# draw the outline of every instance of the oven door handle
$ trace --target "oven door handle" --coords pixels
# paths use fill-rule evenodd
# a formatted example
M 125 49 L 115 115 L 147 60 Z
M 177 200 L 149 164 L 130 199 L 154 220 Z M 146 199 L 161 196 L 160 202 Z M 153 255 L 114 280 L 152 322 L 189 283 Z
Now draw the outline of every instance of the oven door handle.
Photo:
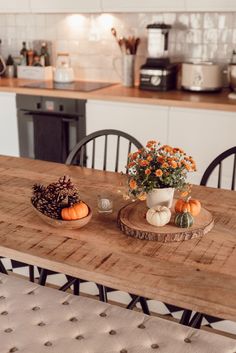
M 64 114 L 54 112 L 42 111 L 44 112 L 34 111 L 24 111 L 24 115 L 33 116 L 52 116 L 60 118 L 65 122 L 71 122 L 72 120 L 77 121 L 79 119 L 79 115 L 69 114 L 62 113 Z

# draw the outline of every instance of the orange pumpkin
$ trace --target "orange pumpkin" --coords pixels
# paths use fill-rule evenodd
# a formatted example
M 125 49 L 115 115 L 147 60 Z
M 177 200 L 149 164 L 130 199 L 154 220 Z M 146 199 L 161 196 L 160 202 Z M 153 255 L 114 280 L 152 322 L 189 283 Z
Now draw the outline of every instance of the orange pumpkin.
M 177 213 L 181 213 L 185 211 L 189 212 L 193 216 L 197 216 L 200 212 L 201 208 L 201 204 L 199 200 L 193 199 L 190 197 L 189 196 L 186 200 L 180 199 L 177 200 L 175 206 L 175 212 Z
M 61 212 L 61 216 L 63 220 L 74 220 L 83 218 L 87 216 L 89 212 L 89 208 L 88 207 L 84 202 L 80 201 L 80 202 L 75 204 L 72 206 L 67 208 L 63 208 Z

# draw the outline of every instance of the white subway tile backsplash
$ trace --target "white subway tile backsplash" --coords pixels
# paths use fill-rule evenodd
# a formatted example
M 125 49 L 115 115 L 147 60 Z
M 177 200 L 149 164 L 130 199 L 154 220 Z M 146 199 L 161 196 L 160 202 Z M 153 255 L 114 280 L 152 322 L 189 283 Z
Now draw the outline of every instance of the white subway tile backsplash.
M 203 24 L 203 18 L 202 14 L 198 13 L 193 13 L 189 15 L 189 27 L 192 28 L 197 29 L 202 28 Z
M 203 16 L 203 28 L 207 29 L 211 29 L 219 27 L 218 26 L 218 13 L 205 13 Z
M 232 34 L 233 30 L 231 29 L 220 29 L 218 32 L 218 41 L 219 45 L 222 43 L 226 43 L 230 44 L 232 40 Z
M 233 13 L 220 13 L 218 16 L 218 28 L 221 29 L 225 29 L 230 28 L 231 30 L 233 23 Z
M 202 30 L 196 29 L 190 29 L 192 30 L 188 30 L 186 36 L 186 43 L 198 44 L 202 43 Z
M 115 71 L 112 64 L 115 58 L 121 55 L 119 47 L 111 33 L 111 27 L 115 27 L 119 36 L 127 36 L 134 35 L 142 38 L 138 50 L 136 64 L 136 75 L 141 64 L 145 62 L 147 54 L 147 25 L 154 22 L 164 22 L 172 26 L 169 36 L 169 55 L 173 61 L 188 60 L 215 60 L 221 63 L 228 63 L 233 49 L 236 49 L 236 13 L 203 13 L 170 13 L 133 13 L 101 14 L 77 14 L 73 15 L 63 14 L 0 14 L 0 37 L 2 41 L 2 49 L 4 57 L 10 53 L 18 57 L 23 41 L 27 41 L 28 46 L 35 40 L 47 40 L 52 42 L 52 55 L 53 63 L 55 65 L 56 53 L 62 51 L 69 52 L 72 64 L 78 77 L 99 80 L 119 81 L 119 77 Z
M 210 44 L 210 43 L 212 44 L 216 44 L 218 40 L 218 30 L 216 29 L 207 29 L 209 30 L 204 30 L 203 35 L 203 43 Z

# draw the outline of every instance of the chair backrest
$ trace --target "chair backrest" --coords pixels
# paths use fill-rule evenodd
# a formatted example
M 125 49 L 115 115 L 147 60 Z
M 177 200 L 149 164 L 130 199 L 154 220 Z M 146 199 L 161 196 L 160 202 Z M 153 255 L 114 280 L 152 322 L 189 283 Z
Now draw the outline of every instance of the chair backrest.
M 232 156 L 233 162 L 232 174 L 231 185 L 231 190 L 235 190 L 236 169 L 236 146 L 233 147 L 225 151 L 215 158 L 210 164 L 207 168 L 201 180 L 200 185 L 206 185 L 210 177 L 216 168 L 218 167 L 218 174 L 217 187 L 220 188 L 222 187 L 222 167 L 223 161 L 227 158 Z
M 128 154 L 132 152 L 132 148 L 139 149 L 143 147 L 141 143 L 137 139 L 126 133 L 118 130 L 108 129 L 110 130 L 102 130 L 94 132 L 86 136 L 79 142 L 75 146 L 70 153 L 66 160 L 65 164 L 75 164 L 81 166 L 85 166 L 95 168 L 96 159 L 96 141 L 100 142 L 98 150 L 99 155 L 99 159 L 102 159 L 102 168 L 97 168 L 100 169 L 107 170 L 107 169 L 111 170 L 111 168 L 108 164 L 108 154 L 113 150 L 115 155 L 112 156 L 112 161 L 115 161 L 114 166 L 112 166 L 112 170 L 118 172 L 120 157 L 125 155 L 125 164 L 127 164 Z M 87 157 L 88 145 L 90 142 L 89 150 L 90 154 L 91 165 L 88 165 Z M 126 142 L 126 149 L 122 148 L 122 154 L 121 151 L 121 142 Z M 98 139 L 102 137 L 102 141 Z

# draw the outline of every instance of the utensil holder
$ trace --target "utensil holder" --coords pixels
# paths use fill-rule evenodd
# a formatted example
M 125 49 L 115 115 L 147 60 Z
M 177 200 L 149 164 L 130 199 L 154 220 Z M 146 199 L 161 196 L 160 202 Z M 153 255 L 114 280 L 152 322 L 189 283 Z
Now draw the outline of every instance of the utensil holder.
M 135 83 L 135 61 L 136 55 L 126 54 L 124 54 L 120 57 L 118 57 L 113 60 L 113 66 L 114 68 L 121 80 L 121 84 L 126 87 L 133 87 Z M 121 61 L 121 69 L 119 68 L 118 70 L 117 65 L 117 61 Z

